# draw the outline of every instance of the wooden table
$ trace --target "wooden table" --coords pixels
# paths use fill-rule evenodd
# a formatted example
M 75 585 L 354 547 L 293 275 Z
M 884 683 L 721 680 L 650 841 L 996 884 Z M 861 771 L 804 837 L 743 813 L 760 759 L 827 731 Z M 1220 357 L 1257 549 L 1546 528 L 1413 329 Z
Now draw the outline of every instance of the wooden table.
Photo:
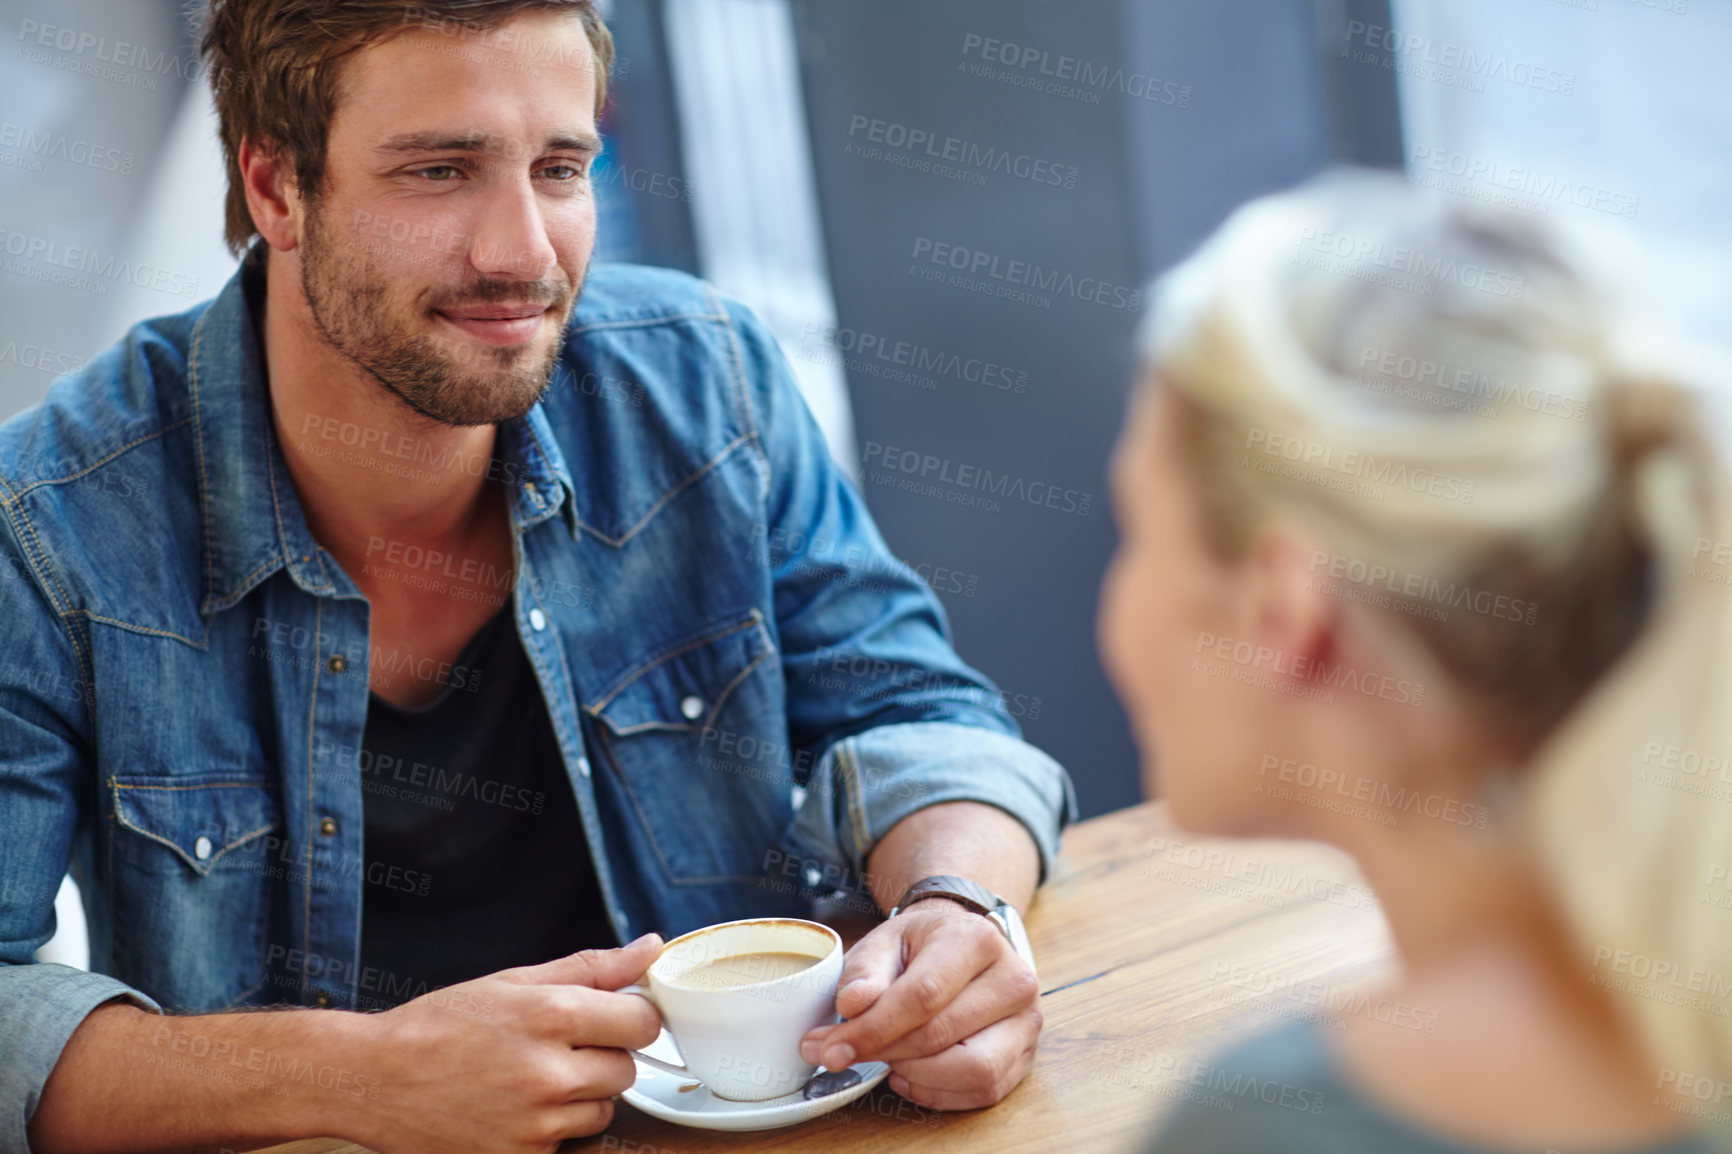
M 1026 921 L 1041 976 L 1045 1024 L 1035 1071 L 993 1109 L 948 1115 L 921 1109 L 882 1087 L 856 1103 L 801 1126 L 757 1133 L 731 1134 L 682 1128 L 647 1116 L 621 1101 L 608 1134 L 565 1145 L 563 1151 L 632 1154 L 705 1154 L 712 1151 L 822 1151 L 826 1154 L 912 1150 L 1006 1154 L 1074 1149 L 1106 1153 L 1137 1150 L 1186 1085 L 1192 1064 L 1246 1031 L 1294 1017 L 1321 1020 L 1331 1012 L 1365 1012 L 1351 995 L 1395 975 L 1393 948 L 1381 913 L 1348 857 L 1316 843 L 1211 841 L 1177 834 L 1157 802 L 1082 822 L 1067 832 L 1058 866 Z M 359 1146 L 334 1140 L 310 1140 L 270 1148 L 270 1154 L 368 1154 Z

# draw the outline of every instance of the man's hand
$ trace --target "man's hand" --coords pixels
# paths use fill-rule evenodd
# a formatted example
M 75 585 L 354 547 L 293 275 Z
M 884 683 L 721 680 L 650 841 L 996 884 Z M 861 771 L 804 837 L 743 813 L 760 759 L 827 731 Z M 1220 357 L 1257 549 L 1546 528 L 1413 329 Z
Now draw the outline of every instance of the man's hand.
M 839 1070 L 859 1061 L 889 1061 L 892 1090 L 920 1105 L 939 1110 L 965 1110 L 993 1105 L 1007 1095 L 1031 1069 L 1042 1021 L 1037 977 L 992 921 L 950 900 L 933 896 L 871 930 L 848 954 L 840 980 L 836 1007 L 847 1022 L 810 1031 L 801 1045 L 805 1058 Z
M 496 1152 L 551 1154 L 564 1139 L 595 1134 L 611 1123 L 614 1097 L 633 1084 L 636 1068 L 627 1050 L 649 1045 L 659 1034 L 660 1016 L 644 997 L 613 992 L 639 978 L 660 953 L 662 940 L 651 934 L 621 949 L 585 951 L 541 965 L 509 970 L 434 992 L 376 1017 L 378 1029 L 368 1054 L 382 1083 L 377 1099 L 356 1104 L 365 1116 L 359 1141 L 382 1154 L 446 1154 Z

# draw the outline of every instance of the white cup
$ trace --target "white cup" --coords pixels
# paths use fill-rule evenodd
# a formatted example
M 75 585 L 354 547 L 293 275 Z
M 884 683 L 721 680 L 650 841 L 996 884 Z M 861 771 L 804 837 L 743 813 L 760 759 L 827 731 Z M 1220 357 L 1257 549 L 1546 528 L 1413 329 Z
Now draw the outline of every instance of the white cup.
M 799 1041 L 811 1028 L 836 1021 L 835 996 L 843 962 L 843 944 L 838 934 L 826 925 L 794 919 L 776 918 L 727 922 L 693 931 L 670 941 L 648 971 L 646 985 L 627 986 L 622 992 L 641 994 L 657 1007 L 684 1060 L 684 1071 L 720 1098 L 741 1101 L 763 1101 L 799 1090 L 817 1069 L 799 1055 Z M 811 966 L 783 977 L 718 988 L 681 984 L 680 977 L 699 966 L 731 957 L 768 952 L 801 954 L 815 959 Z

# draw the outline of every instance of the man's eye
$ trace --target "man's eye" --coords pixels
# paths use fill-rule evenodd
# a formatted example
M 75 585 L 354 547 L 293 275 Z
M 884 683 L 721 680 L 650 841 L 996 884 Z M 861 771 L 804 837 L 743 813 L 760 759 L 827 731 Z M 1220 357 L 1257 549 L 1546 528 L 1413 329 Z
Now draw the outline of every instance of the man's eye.
M 584 168 L 572 165 L 550 165 L 542 170 L 543 174 L 559 182 L 567 182 L 584 177 L 586 173 Z
M 438 182 L 447 182 L 452 178 L 460 174 L 460 170 L 455 165 L 435 165 L 416 170 L 416 175 Z

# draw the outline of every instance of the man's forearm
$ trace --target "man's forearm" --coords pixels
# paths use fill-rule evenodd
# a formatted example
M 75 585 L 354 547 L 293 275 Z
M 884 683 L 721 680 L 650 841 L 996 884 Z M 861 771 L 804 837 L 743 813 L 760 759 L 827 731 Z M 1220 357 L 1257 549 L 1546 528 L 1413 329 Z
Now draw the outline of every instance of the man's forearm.
M 946 802 L 920 809 L 898 822 L 874 847 L 867 860 L 868 880 L 876 903 L 887 913 L 912 883 L 933 875 L 963 876 L 989 889 L 1024 912 L 1033 896 L 1039 878 L 1040 860 L 1035 841 L 1023 823 L 995 806 L 974 802 Z
M 263 1145 L 313 1135 L 351 1136 L 350 1123 L 378 1092 L 381 1076 L 368 1068 L 365 1016 L 348 1012 L 311 1010 L 166 1017 L 120 1003 L 94 1010 L 72 1035 L 46 1084 L 28 1130 L 32 1150 L 40 1154 L 107 1151 L 190 1150 Z

